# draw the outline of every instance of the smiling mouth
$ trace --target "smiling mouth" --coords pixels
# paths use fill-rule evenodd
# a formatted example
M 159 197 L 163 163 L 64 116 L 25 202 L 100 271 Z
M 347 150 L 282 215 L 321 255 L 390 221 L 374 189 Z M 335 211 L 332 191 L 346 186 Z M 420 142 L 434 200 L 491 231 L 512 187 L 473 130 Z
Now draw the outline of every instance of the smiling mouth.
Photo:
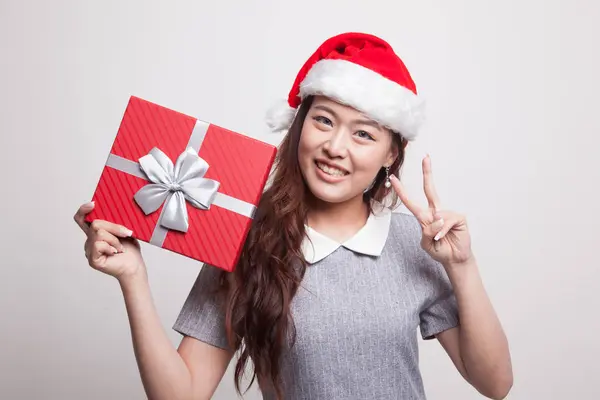
M 328 165 L 318 161 L 315 161 L 316 166 L 322 171 L 328 175 L 336 177 L 342 177 L 348 175 L 348 171 L 342 170 Z

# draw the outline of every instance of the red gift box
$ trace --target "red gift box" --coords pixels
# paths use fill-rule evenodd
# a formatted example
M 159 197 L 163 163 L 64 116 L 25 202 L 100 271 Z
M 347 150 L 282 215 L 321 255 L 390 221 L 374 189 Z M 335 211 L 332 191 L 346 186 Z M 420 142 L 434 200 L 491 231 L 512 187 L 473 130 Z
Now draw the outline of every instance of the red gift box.
M 228 271 L 233 271 L 238 260 L 277 151 L 274 146 L 133 96 L 127 106 L 109 156 L 100 178 L 93 197 L 96 203 L 94 210 L 87 216 L 87 221 L 102 219 L 133 229 L 133 237 Z

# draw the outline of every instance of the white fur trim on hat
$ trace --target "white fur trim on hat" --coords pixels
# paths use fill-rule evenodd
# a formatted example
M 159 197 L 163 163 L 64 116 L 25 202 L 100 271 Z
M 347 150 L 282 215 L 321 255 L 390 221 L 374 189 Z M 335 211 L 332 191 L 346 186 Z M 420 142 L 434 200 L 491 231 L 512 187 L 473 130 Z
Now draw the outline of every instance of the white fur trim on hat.
M 412 140 L 416 138 L 419 129 L 425 119 L 424 111 L 425 103 L 419 96 L 403 86 L 369 69 L 349 61 L 328 59 L 319 61 L 311 68 L 306 77 L 300 84 L 300 94 L 303 99 L 308 95 L 322 95 L 357 109 L 373 120 L 398 133 L 408 140 Z
M 288 100 L 282 100 L 275 104 L 267 111 L 266 120 L 267 124 L 273 132 L 278 132 L 286 130 L 290 127 L 296 114 L 297 110 L 289 106 Z

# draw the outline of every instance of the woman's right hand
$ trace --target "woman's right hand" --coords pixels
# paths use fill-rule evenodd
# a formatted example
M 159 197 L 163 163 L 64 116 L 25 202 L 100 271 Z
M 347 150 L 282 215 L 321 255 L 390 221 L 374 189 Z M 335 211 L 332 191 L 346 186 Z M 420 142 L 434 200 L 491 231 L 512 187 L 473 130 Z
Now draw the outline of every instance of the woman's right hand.
M 94 220 L 91 224 L 85 221 L 85 217 L 94 209 L 94 202 L 81 205 L 74 217 L 76 222 L 88 237 L 84 246 L 86 259 L 91 267 L 114 277 L 121 281 L 136 277 L 145 276 L 146 272 L 138 241 L 131 237 L 132 231 L 123 226 L 102 220 Z

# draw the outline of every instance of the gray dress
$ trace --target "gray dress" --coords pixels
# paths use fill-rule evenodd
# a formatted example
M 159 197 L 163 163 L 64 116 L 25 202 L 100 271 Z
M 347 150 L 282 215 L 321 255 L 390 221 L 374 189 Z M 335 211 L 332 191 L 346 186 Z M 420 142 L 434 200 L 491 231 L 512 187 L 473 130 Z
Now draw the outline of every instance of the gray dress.
M 444 268 L 420 248 L 421 227 L 413 216 L 387 211 L 369 218 L 366 225 L 349 241 L 339 244 L 309 228 L 303 248 L 305 256 L 310 264 L 300 288 L 291 306 L 297 333 L 296 343 L 283 356 L 280 362 L 285 400 L 305 399 L 322 400 L 345 399 L 387 399 L 419 400 L 426 399 L 418 362 L 418 332 L 424 340 L 434 338 L 437 333 L 459 325 L 456 300 Z M 209 293 L 217 270 L 209 265 L 204 265 L 174 325 L 176 331 L 221 348 L 227 348 L 221 308 Z M 264 399 L 274 399 L 272 393 L 263 393 Z

